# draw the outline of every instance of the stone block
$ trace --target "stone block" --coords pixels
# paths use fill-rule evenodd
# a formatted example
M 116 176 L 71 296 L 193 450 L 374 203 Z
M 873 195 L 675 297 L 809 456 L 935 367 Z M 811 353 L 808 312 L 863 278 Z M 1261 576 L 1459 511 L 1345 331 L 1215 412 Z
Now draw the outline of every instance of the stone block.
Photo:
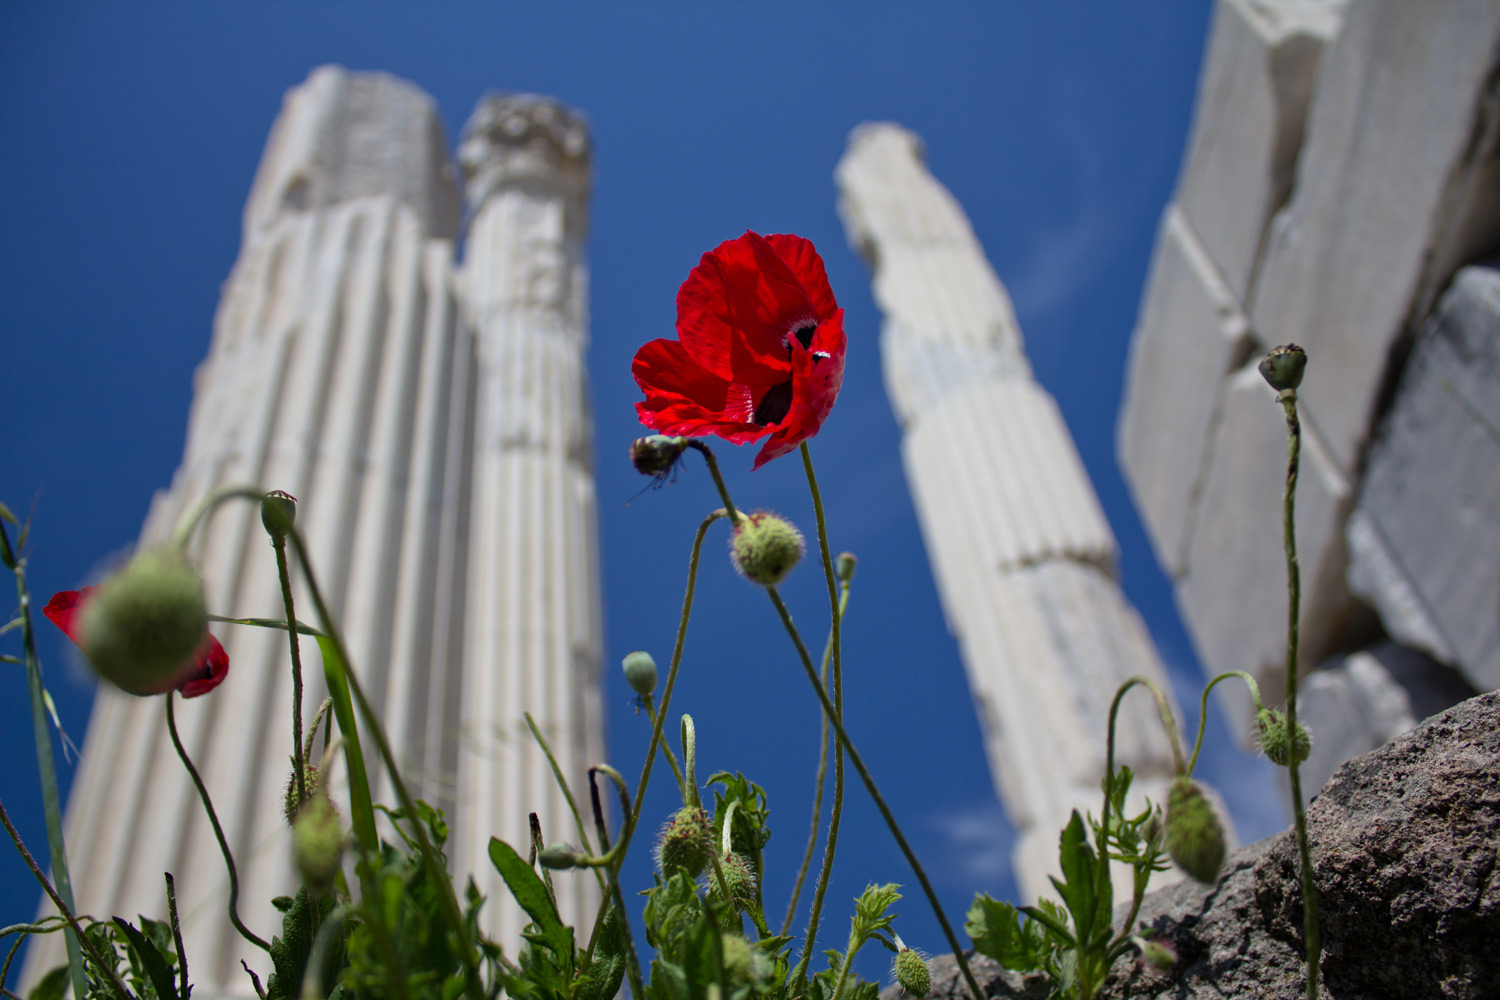
M 459 199 L 445 134 L 433 100 L 417 86 L 383 72 L 350 72 L 339 65 L 315 68 L 305 83 L 287 92 L 256 174 L 243 217 L 247 241 L 287 214 L 318 209 L 356 198 L 385 194 L 414 208 L 427 236 L 457 238 Z
M 1337 30 L 1344 4 L 1338 0 L 1221 0 L 1217 5 L 1199 84 L 1194 123 L 1175 198 L 1232 292 L 1242 302 L 1249 297 L 1264 235 L 1271 219 L 1290 193 L 1320 53 Z
M 1140 318 L 1131 342 L 1124 397 L 1118 425 L 1117 454 L 1161 563 L 1174 578 L 1183 572 L 1190 515 L 1201 478 L 1206 446 L 1214 428 L 1222 378 L 1244 362 L 1252 343 L 1247 321 L 1180 209 L 1170 205 L 1162 220 Z
M 1251 361 L 1223 383 L 1219 422 L 1209 447 L 1198 511 L 1187 545 L 1186 567 L 1177 584 L 1178 603 L 1206 673 L 1211 675 L 1234 669 L 1246 670 L 1258 680 L 1268 705 L 1284 699 L 1287 575 L 1283 543 L 1283 493 L 1287 458 L 1283 410 Z M 1301 575 L 1301 625 L 1299 669 L 1305 671 L 1363 635 L 1369 626 L 1345 584 L 1344 522 L 1350 503 L 1350 488 L 1313 431 L 1304 423 L 1295 519 Z M 1215 690 L 1224 692 L 1227 716 L 1241 742 L 1247 742 L 1254 709 L 1242 685 L 1223 684 Z
M 1500 226 L 1500 98 L 1493 81 L 1500 68 L 1500 5 L 1488 0 L 1459 0 L 1438 5 L 1405 0 L 1366 0 L 1349 6 L 1337 37 L 1323 52 L 1291 201 L 1277 217 L 1268 236 L 1249 309 L 1251 323 L 1266 344 L 1294 342 L 1306 348 L 1312 361 L 1302 393 L 1306 418 L 1318 427 L 1337 466 L 1348 474 L 1356 469 L 1394 350 L 1401 348 L 1412 323 L 1424 316 L 1459 265 L 1496 246 Z
M 1350 587 L 1374 604 L 1389 635 L 1456 667 L 1479 690 L 1500 688 L 1500 482 L 1500 270 L 1493 264 L 1462 269 L 1416 340 L 1388 410 L 1369 449 L 1365 473 L 1348 530 Z
M 1407 731 L 1426 718 L 1474 696 L 1476 692 L 1453 671 L 1418 651 L 1385 641 L 1373 647 L 1342 656 L 1310 674 L 1299 689 L 1298 715 L 1312 734 L 1312 750 L 1300 773 L 1305 800 L 1310 800 L 1344 762 L 1375 749 Z M 1285 789 L 1289 783 L 1284 769 L 1278 769 Z

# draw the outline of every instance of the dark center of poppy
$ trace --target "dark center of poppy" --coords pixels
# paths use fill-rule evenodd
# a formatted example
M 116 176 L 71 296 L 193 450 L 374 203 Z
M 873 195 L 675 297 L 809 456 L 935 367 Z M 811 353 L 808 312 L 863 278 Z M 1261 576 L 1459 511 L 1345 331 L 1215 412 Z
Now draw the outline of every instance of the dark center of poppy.
M 789 380 L 767 390 L 753 412 L 752 421 L 759 426 L 768 426 L 781 422 L 788 414 L 793 396 L 793 382 Z
M 816 324 L 809 321 L 806 321 L 794 329 L 792 333 L 801 343 L 804 349 L 810 349 L 811 342 L 816 331 Z M 790 342 L 787 346 L 789 355 L 791 353 Z

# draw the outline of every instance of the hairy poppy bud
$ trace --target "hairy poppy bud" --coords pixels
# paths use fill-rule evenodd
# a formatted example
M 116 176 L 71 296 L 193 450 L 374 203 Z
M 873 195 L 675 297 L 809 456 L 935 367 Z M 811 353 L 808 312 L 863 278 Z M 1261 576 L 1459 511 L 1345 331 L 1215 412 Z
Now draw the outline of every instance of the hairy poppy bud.
M 195 669 L 195 654 L 207 634 L 208 619 L 201 581 L 184 556 L 175 550 L 150 550 L 136 555 L 119 574 L 102 584 L 83 607 L 80 621 L 81 647 L 99 675 L 129 693 L 143 695 L 166 691 Z
M 687 445 L 686 438 L 654 434 L 632 441 L 629 451 L 631 461 L 637 471 L 644 475 L 655 476 L 662 476 L 668 473 L 681 455 Z
M 628 684 L 638 695 L 649 696 L 653 694 L 657 684 L 658 674 L 654 659 L 648 652 L 636 651 L 626 656 L 621 664 Z
M 261 503 L 261 518 L 263 526 L 273 541 L 282 541 L 289 534 L 295 521 L 297 499 L 282 490 L 275 490 L 264 494 Z
M 664 875 L 670 875 L 673 870 L 680 869 L 691 878 L 696 878 L 709 863 L 712 849 L 712 827 L 707 813 L 701 808 L 685 806 L 674 813 L 659 833 L 656 852 L 659 865 Z
M 1274 709 L 1261 709 L 1257 715 L 1257 742 L 1262 753 L 1273 763 L 1280 766 L 1290 766 L 1293 760 L 1299 765 L 1307 760 L 1311 747 L 1311 737 L 1307 728 L 1298 720 L 1292 739 L 1288 739 L 1285 713 Z
M 857 557 L 852 553 L 847 551 L 839 554 L 835 562 L 836 577 L 846 584 L 852 580 L 857 566 Z
M 289 776 L 284 795 L 284 814 L 289 825 L 294 824 L 299 808 L 297 793 L 297 783 L 294 764 L 292 772 Z M 306 798 L 302 801 L 309 801 L 322 794 L 321 777 L 318 766 L 308 761 L 304 763 L 304 778 L 303 782 Z
M 921 954 L 909 948 L 902 948 L 897 954 L 893 964 L 893 974 L 898 985 L 909 995 L 918 999 L 926 997 L 931 989 L 931 975 L 927 961 Z
M 345 840 L 341 822 L 335 809 L 326 796 L 319 795 L 306 801 L 298 812 L 293 824 L 293 853 L 295 866 L 311 892 L 320 895 L 331 891 L 339 871 Z
M 737 853 L 732 853 L 721 857 L 720 865 L 729 893 L 728 903 L 736 913 L 743 912 L 755 901 L 757 881 L 753 866 L 745 856 Z M 719 902 L 725 902 L 719 890 L 718 881 L 711 870 L 707 872 L 709 895 Z
M 776 586 L 805 554 L 805 544 L 802 534 L 789 522 L 774 513 L 763 511 L 743 517 L 735 527 L 731 540 L 731 558 L 736 569 L 747 579 L 754 583 L 766 586 Z
M 1225 837 L 1219 818 L 1201 786 L 1185 775 L 1175 778 L 1169 792 L 1165 824 L 1167 849 L 1174 862 L 1188 874 L 1201 882 L 1212 884 L 1216 881 L 1226 852 Z
M 1174 948 L 1167 942 L 1158 938 L 1146 940 L 1142 947 L 1141 952 L 1144 959 L 1157 969 L 1165 971 L 1170 969 L 1177 961 L 1178 957 Z
M 557 842 L 547 846 L 540 852 L 538 859 L 544 868 L 555 870 L 564 870 L 578 867 L 581 855 L 576 850 L 566 843 Z
M 1258 366 L 1259 370 L 1268 383 L 1278 391 L 1295 390 L 1302 381 L 1307 359 L 1305 351 L 1294 343 L 1273 348 L 1260 362 Z

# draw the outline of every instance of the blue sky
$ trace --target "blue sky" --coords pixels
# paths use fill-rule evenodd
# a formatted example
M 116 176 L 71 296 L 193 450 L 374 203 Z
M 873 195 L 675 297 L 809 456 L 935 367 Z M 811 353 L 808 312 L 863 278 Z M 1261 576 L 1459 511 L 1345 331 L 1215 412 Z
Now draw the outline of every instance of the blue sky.
M 35 514 L 29 569 L 37 601 L 79 584 L 135 540 L 153 490 L 166 485 L 181 456 L 194 367 L 206 354 L 219 287 L 237 255 L 243 202 L 282 94 L 323 62 L 391 72 L 417 83 L 437 99 L 451 143 L 481 93 L 492 88 L 550 93 L 585 112 L 594 132 L 591 371 L 604 560 L 610 759 L 635 775 L 647 732 L 616 669 L 621 655 L 640 647 L 667 661 L 693 527 L 717 502 L 701 465 L 649 494 L 623 457 L 637 426 L 629 359 L 643 342 L 672 332 L 676 288 L 703 251 L 746 230 L 802 233 L 821 249 L 851 337 L 843 397 L 813 446 L 829 508 L 831 543 L 862 558 L 845 634 L 850 729 L 930 869 L 956 924 L 975 890 L 1011 898 L 1010 833 L 991 787 L 955 643 L 946 633 L 901 469 L 897 431 L 881 383 L 868 272 L 844 244 L 831 175 L 850 129 L 866 119 L 896 120 L 924 136 L 933 173 L 957 195 L 1014 301 L 1038 379 L 1057 397 L 1121 543 L 1121 575 L 1178 683 L 1179 701 L 1196 707 L 1198 668 L 1115 464 L 1113 441 L 1125 357 L 1160 213 L 1170 196 L 1190 120 L 1209 7 L 1207 3 L 549 5 L 0 5 L 0 341 L 7 387 L 0 501 Z M 735 576 L 711 539 L 676 707 L 699 719 L 701 772 L 736 768 L 768 787 L 773 812 L 767 899 L 779 914 L 808 828 L 816 704 L 764 599 Z M 868 881 L 912 883 L 897 926 L 908 943 L 939 953 L 943 943 L 909 872 L 862 791 L 851 791 L 824 942 L 841 944 L 852 898 Z M 22 672 L 0 672 L 1 796 L 35 852 L 46 850 Z M 1278 829 L 1282 809 L 1265 770 L 1219 739 L 1210 742 L 1201 771 L 1223 789 L 1246 841 Z M 809 530 L 814 524 L 799 463 L 785 459 L 751 475 L 752 450 L 718 449 L 738 504 L 778 509 Z M 83 738 L 92 686 L 64 638 L 41 621 L 41 656 L 66 729 Z M 29 918 L 37 893 L 18 857 L 0 848 L 0 925 Z M 815 644 L 827 623 L 821 577 L 810 563 L 783 590 Z M 650 883 L 644 850 L 625 874 L 634 888 Z M 662 781 L 647 806 L 662 817 L 672 806 Z

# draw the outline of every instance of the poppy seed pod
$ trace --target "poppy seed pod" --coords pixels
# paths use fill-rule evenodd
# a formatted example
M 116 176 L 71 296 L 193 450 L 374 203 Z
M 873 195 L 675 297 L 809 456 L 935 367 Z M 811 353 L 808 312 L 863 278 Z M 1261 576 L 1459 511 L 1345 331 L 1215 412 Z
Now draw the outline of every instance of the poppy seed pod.
M 789 522 L 774 513 L 762 511 L 743 517 L 736 526 L 730 542 L 732 562 L 741 575 L 751 582 L 765 586 L 774 586 L 780 583 L 805 553 L 805 544 L 802 534 Z
M 680 869 L 691 878 L 696 878 L 710 862 L 712 849 L 712 826 L 707 813 L 701 808 L 685 806 L 675 812 L 658 834 L 656 853 L 659 866 L 664 875 L 670 875 L 672 871 Z
M 909 948 L 899 950 L 893 963 L 893 971 L 896 982 L 907 994 L 918 999 L 926 997 L 931 989 L 931 976 L 929 967 L 925 958 L 917 952 Z
M 274 490 L 265 494 L 261 500 L 260 511 L 263 526 L 274 542 L 284 540 L 291 530 L 295 522 L 297 499 L 282 490 Z
M 663 476 L 670 471 L 688 444 L 684 438 L 658 434 L 654 434 L 633 440 L 630 446 L 629 453 L 631 461 L 636 470 L 645 476 Z
M 846 551 L 839 554 L 835 561 L 836 577 L 845 584 L 851 582 L 856 570 L 858 561 L 854 554 Z
M 657 685 L 658 673 L 654 659 L 648 652 L 636 651 L 626 656 L 622 662 L 623 671 L 628 684 L 635 693 L 644 697 L 652 695 Z
M 552 870 L 564 870 L 579 867 L 580 853 L 566 843 L 558 842 L 547 846 L 540 852 L 538 859 L 543 867 Z
M 201 581 L 184 556 L 175 550 L 151 550 L 137 554 L 121 572 L 100 586 L 82 608 L 79 625 L 82 649 L 97 672 L 105 679 L 131 694 L 144 695 L 167 691 L 195 670 L 195 655 L 207 634 L 208 619 Z
M 1216 881 L 1226 852 L 1225 837 L 1221 822 L 1202 787 L 1185 775 L 1176 778 L 1169 791 L 1165 825 L 1166 843 L 1169 855 L 1179 867 L 1198 881 L 1211 884 Z
M 1262 753 L 1273 763 L 1279 766 L 1289 766 L 1294 758 L 1299 765 L 1307 760 L 1311 747 L 1311 739 L 1309 731 L 1299 720 L 1296 724 L 1294 735 L 1288 740 L 1286 715 L 1279 710 L 1262 708 L 1257 714 L 1257 742 Z
M 1273 348 L 1260 362 L 1258 366 L 1260 372 L 1269 384 L 1278 391 L 1294 390 L 1301 384 L 1308 356 L 1302 348 L 1294 344 L 1288 344 Z
M 293 852 L 294 862 L 299 874 L 312 893 L 322 895 L 331 891 L 339 872 L 345 840 L 341 822 L 335 809 L 326 796 L 319 795 L 307 800 L 299 811 L 293 824 Z

